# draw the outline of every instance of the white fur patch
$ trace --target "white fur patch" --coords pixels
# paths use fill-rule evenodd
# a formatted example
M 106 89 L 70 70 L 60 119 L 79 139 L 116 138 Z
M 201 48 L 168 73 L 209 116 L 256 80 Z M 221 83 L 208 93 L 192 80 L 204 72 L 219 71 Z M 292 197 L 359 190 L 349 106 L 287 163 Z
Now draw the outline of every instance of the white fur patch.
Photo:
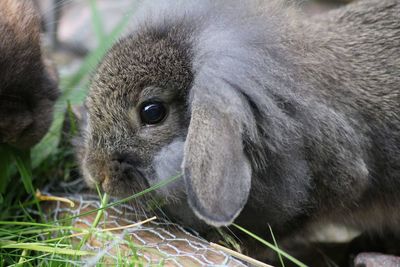
M 156 175 L 148 182 L 152 185 L 162 181 L 169 178 L 173 177 L 182 173 L 181 165 L 183 160 L 184 141 L 180 139 L 176 139 L 168 145 L 162 148 L 155 156 L 153 160 L 153 165 Z M 167 185 L 158 190 L 165 196 L 169 196 L 178 194 L 185 190 L 184 185 L 183 179 L 179 179 L 174 182 Z

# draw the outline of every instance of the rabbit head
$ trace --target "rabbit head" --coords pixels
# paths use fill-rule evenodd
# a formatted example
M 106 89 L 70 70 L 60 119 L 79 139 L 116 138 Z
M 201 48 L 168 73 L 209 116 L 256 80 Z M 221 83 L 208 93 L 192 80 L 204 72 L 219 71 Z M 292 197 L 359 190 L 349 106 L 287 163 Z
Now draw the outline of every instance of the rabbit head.
M 51 65 L 47 64 L 41 50 L 40 37 L 40 18 L 33 5 L 32 1 L 25 0 L 21 1 L 4 0 L 0 2 L 0 143 L 7 143 L 20 148 L 28 148 L 38 142 L 47 131 L 52 119 L 52 110 L 58 94 L 57 83 L 57 76 Z
M 264 115 L 253 113 L 258 109 L 252 99 L 260 96 L 260 101 L 270 101 L 260 90 L 259 80 L 251 78 L 260 76 L 264 63 L 263 48 L 250 45 L 264 40 L 264 27 L 252 32 L 247 32 L 249 14 L 238 10 L 248 10 L 248 5 L 237 1 L 221 15 L 212 10 L 221 10 L 222 1 L 188 2 L 182 5 L 157 1 L 153 7 L 150 3 L 139 12 L 135 29 L 131 35 L 118 41 L 101 62 L 92 80 L 91 89 L 86 101 L 87 119 L 83 128 L 82 141 L 78 148 L 82 172 L 89 184 L 99 183 L 109 193 L 119 195 L 133 194 L 167 178 L 182 173 L 184 178 L 156 191 L 168 200 L 167 208 L 179 218 L 187 218 L 187 222 L 193 225 L 193 216 L 187 215 L 193 213 L 207 223 L 215 226 L 228 225 L 237 217 L 248 201 L 254 172 L 265 160 L 256 142 L 261 138 L 255 117 Z M 264 17 L 253 18 L 260 24 Z M 282 139 L 288 134 L 276 132 Z M 284 115 L 280 110 L 277 117 Z

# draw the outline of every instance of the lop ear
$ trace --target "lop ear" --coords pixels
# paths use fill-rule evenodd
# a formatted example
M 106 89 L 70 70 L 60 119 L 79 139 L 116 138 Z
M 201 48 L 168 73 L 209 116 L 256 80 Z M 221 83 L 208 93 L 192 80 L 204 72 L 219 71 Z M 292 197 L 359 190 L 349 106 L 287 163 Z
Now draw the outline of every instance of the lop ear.
M 251 184 L 251 168 L 243 150 L 242 136 L 244 127 L 243 118 L 246 117 L 245 100 L 231 87 L 223 81 L 218 82 L 208 80 L 206 87 L 194 85 L 191 92 L 191 118 L 184 150 L 183 170 L 189 203 L 197 216 L 209 224 L 217 227 L 231 224 L 243 208 L 247 201 Z

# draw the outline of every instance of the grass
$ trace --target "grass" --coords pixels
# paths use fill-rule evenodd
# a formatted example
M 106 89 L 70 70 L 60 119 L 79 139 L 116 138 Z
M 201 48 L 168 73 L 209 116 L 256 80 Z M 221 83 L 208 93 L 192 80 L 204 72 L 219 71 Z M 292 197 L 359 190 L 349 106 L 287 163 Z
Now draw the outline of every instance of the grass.
M 80 266 L 88 262 L 98 266 L 110 265 L 110 260 L 106 254 L 95 254 L 91 251 L 86 250 L 84 244 L 94 235 L 107 239 L 111 238 L 109 232 L 96 230 L 97 225 L 104 215 L 104 210 L 142 196 L 182 177 L 178 175 L 134 195 L 116 202 L 110 203 L 107 195 L 103 195 L 100 208 L 91 210 L 78 216 L 85 216 L 96 212 L 96 219 L 89 229 L 85 230 L 73 227 L 69 224 L 73 217 L 66 218 L 51 222 L 46 222 L 44 214 L 40 204 L 41 198 L 35 191 L 52 181 L 61 179 L 66 181 L 72 178 L 72 170 L 77 168 L 72 156 L 73 152 L 72 148 L 67 146 L 60 146 L 60 141 L 63 123 L 66 115 L 71 123 L 69 136 L 73 137 L 77 132 L 77 126 L 73 117 L 71 105 L 83 102 L 84 93 L 87 89 L 90 74 L 100 60 L 126 27 L 134 9 L 121 19 L 114 29 L 108 34 L 104 32 L 102 19 L 95 0 L 89 0 L 92 16 L 92 24 L 99 46 L 88 54 L 77 71 L 69 77 L 61 77 L 60 85 L 62 94 L 56 105 L 53 123 L 48 133 L 41 142 L 30 151 L 20 151 L 5 145 L 0 146 L 0 266 Z M 112 263 L 120 266 L 143 266 L 144 264 L 137 254 L 138 246 L 131 240 L 118 240 L 128 246 L 133 253 L 128 257 L 117 246 L 117 262 Z M 280 250 L 276 244 L 272 245 L 257 237 L 253 237 L 278 253 L 299 266 L 305 266 Z M 84 236 L 79 244 L 74 243 L 72 237 L 76 237 L 78 232 Z M 232 238 L 225 237 L 227 244 L 233 247 L 239 248 Z M 156 266 L 164 266 L 162 261 Z M 247 233 L 253 235 L 244 229 L 239 228 Z
M 282 265 L 284 266 L 283 259 L 282 261 L 282 256 L 296 265 L 300 267 L 306 267 L 306 265 L 301 262 L 284 251 L 279 248 L 274 237 L 273 238 L 275 244 L 272 244 L 258 236 L 246 229 L 238 225 L 234 224 L 233 225 L 233 226 L 251 237 L 258 241 L 264 245 L 277 253 L 278 255 Z

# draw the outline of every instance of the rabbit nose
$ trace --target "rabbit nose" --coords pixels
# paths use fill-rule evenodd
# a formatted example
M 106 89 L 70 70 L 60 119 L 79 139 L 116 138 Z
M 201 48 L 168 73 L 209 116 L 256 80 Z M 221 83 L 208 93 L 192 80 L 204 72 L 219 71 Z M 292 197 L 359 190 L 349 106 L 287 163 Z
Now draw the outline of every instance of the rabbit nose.
M 132 181 L 144 183 L 144 177 L 142 173 L 139 169 L 140 169 L 140 163 L 137 156 L 132 153 L 116 153 L 111 157 L 110 174 L 109 179 L 115 182 L 128 181 Z
M 137 171 L 136 169 L 139 165 L 139 163 L 135 156 L 130 153 L 115 153 L 111 158 L 111 169 L 112 173 L 118 177 L 122 178 L 123 177 L 130 177 L 134 175 Z
M 134 166 L 138 164 L 137 160 L 135 160 L 135 158 L 132 154 L 128 153 L 123 153 L 117 152 L 112 155 L 111 160 L 114 163 L 112 164 L 127 165 Z

